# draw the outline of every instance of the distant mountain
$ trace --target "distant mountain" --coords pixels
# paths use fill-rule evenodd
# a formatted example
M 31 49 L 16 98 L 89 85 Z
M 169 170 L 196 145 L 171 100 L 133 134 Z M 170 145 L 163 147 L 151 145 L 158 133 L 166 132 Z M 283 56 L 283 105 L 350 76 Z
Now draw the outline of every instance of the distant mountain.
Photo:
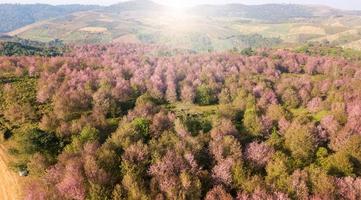
M 253 5 L 231 4 L 226 5 L 200 5 L 193 8 L 188 11 L 191 13 L 197 15 L 212 17 L 237 17 L 249 19 L 253 19 L 260 20 L 264 21 L 277 22 L 299 18 L 308 18 L 326 16 L 334 15 L 338 13 L 342 13 L 342 11 L 334 9 L 329 7 L 323 6 L 311 6 L 292 4 L 275 4 Z
M 15 4 L 0 4 L 0 32 L 8 32 L 35 22 L 46 19 L 60 17 L 72 13 L 80 11 L 85 11 L 95 9 L 100 6 L 86 5 L 63 5 L 55 6 L 43 4 L 33 4 L 29 5 Z
M 161 10 L 165 9 L 165 6 L 163 6 L 152 1 L 148 0 L 135 0 L 131 1 L 128 1 L 122 2 L 103 8 L 103 11 L 108 12 L 118 12 L 116 13 L 127 11 L 154 11 Z

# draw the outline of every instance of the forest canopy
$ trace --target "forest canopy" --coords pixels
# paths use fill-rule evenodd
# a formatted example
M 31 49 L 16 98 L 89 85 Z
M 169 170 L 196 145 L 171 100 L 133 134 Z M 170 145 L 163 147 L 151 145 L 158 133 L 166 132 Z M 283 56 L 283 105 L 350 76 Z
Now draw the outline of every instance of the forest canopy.
M 233 52 L 194 54 L 179 50 L 174 51 L 160 46 L 150 46 L 135 44 L 77 45 L 61 56 L 51 57 L 27 56 L 0 56 L 0 131 L 10 148 L 10 153 L 16 158 L 15 167 L 29 170 L 31 181 L 24 189 L 25 199 L 208 199 L 236 199 L 240 200 L 253 199 L 360 199 L 361 189 L 361 92 L 361 68 L 358 60 L 327 55 L 319 56 L 318 51 L 262 50 L 252 50 L 250 54 Z

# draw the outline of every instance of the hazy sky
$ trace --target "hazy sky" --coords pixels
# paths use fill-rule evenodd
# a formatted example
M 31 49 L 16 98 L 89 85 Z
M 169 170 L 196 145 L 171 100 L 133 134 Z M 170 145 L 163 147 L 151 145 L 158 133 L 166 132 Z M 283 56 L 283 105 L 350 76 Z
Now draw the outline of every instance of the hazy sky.
M 361 10 L 361 0 L 154 0 L 154 1 L 165 4 L 172 5 L 188 6 L 198 4 L 205 4 L 203 3 L 213 4 L 232 3 L 234 2 L 246 4 L 252 4 L 275 3 L 287 3 L 310 4 L 319 4 L 328 5 L 336 8 L 347 9 L 354 9 Z M 36 3 L 59 4 L 70 4 L 74 3 L 85 4 L 97 4 L 108 5 L 116 3 L 123 0 L 0 0 L 0 3 Z

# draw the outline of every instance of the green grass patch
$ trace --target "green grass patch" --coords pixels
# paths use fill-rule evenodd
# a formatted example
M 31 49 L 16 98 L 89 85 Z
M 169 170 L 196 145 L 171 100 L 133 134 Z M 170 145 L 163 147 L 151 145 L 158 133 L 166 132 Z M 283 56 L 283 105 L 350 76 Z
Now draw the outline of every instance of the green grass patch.
M 318 122 L 322 120 L 325 116 L 329 115 L 329 111 L 325 110 L 323 110 L 313 115 L 312 116 L 314 120 Z
M 219 109 L 219 105 L 212 105 L 202 106 L 188 103 L 184 103 L 178 102 L 177 103 L 169 104 L 165 106 L 167 109 L 172 111 L 176 113 L 177 114 L 182 113 L 197 114 L 201 114 L 212 115 L 216 114 Z
M 319 122 L 326 116 L 329 115 L 330 112 L 327 110 L 323 110 L 313 114 L 306 108 L 301 107 L 301 108 L 294 109 L 290 109 L 290 111 L 294 117 L 305 116 L 312 118 L 314 121 Z

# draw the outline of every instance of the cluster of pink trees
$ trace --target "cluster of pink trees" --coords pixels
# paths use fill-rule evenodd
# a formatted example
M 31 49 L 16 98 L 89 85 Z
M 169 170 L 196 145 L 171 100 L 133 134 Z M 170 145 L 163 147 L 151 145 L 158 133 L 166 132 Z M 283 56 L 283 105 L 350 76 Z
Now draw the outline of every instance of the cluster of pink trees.
M 45 161 L 37 164 L 33 162 L 29 163 L 30 174 L 37 169 L 35 181 L 26 188 L 26 199 L 241 199 L 360 199 L 361 123 L 360 67 L 357 63 L 341 59 L 317 56 L 310 56 L 285 50 L 268 50 L 267 54 L 261 52 L 253 56 L 244 56 L 232 53 L 191 54 L 181 50 L 172 51 L 162 47 L 131 44 L 75 46 L 66 56 L 49 58 L 35 57 L 0 57 L 0 72 L 5 85 L 0 96 L 7 104 L 0 109 L 7 119 L 23 118 L 17 125 L 22 126 L 26 123 L 33 123 L 36 128 L 48 134 L 54 135 L 60 140 L 58 152 L 51 155 L 38 151 L 36 157 Z M 38 82 L 34 95 L 37 99 L 30 105 L 28 101 L 26 110 L 22 104 L 23 98 L 16 92 L 21 91 L 8 77 L 15 77 L 19 79 L 32 78 Z M 178 104 L 201 109 L 195 112 L 177 108 Z M 38 118 L 22 113 L 27 110 L 36 110 Z

